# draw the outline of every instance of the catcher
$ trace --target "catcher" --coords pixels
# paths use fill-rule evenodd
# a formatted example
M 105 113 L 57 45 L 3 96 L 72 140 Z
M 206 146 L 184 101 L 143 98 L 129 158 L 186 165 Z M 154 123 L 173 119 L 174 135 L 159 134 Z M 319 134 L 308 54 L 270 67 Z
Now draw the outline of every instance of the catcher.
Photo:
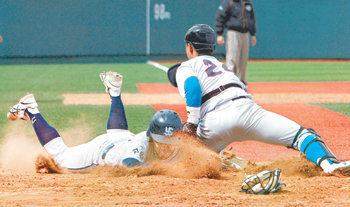
M 72 147 L 67 147 L 57 130 L 48 124 L 38 110 L 38 105 L 32 93 L 21 98 L 18 104 L 11 107 L 7 115 L 8 118 L 13 121 L 19 119 L 31 121 L 37 136 L 41 144 L 48 153 L 61 168 L 73 171 L 84 172 L 89 171 L 92 167 L 100 165 L 109 165 L 111 166 L 124 165 L 129 167 L 145 165 L 145 160 L 150 157 L 162 160 L 169 161 L 176 155 L 179 139 L 173 136 L 174 132 L 182 128 L 182 122 L 179 116 L 176 112 L 168 110 L 162 110 L 155 113 L 149 125 L 148 130 L 135 135 L 128 130 L 128 126 L 123 104 L 121 98 L 122 75 L 112 71 L 100 73 L 100 77 L 105 87 L 111 98 L 111 104 L 106 133 L 99 136 L 87 143 Z
M 333 154 L 315 130 L 301 126 L 295 122 L 287 118 L 269 111 L 265 110 L 255 103 L 251 95 L 246 92 L 246 87 L 228 67 L 219 61 L 212 55 L 216 47 L 214 30 L 209 25 L 201 24 L 197 24 L 188 29 L 185 35 L 186 53 L 189 60 L 175 65 L 168 70 L 168 77 L 170 82 L 173 86 L 178 87 L 179 93 L 186 99 L 188 119 L 183 129 L 190 133 L 198 135 L 201 142 L 205 144 L 210 148 L 218 152 L 225 148 L 229 144 L 236 141 L 253 140 L 284 146 L 298 150 L 306 155 L 306 158 L 321 167 L 325 173 L 331 173 L 340 170 L 345 174 L 350 174 L 350 161 L 340 162 Z

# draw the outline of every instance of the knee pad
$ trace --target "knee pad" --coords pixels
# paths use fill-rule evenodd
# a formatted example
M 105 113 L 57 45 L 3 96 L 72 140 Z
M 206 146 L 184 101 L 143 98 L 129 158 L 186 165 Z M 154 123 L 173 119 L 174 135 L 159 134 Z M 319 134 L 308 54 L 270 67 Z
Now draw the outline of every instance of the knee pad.
M 304 153 L 308 159 L 314 162 L 318 165 L 324 160 L 327 159 L 334 163 L 338 163 L 341 162 L 337 159 L 314 129 L 310 128 L 307 129 L 303 127 L 301 127 L 298 132 L 293 142 L 291 147 Z

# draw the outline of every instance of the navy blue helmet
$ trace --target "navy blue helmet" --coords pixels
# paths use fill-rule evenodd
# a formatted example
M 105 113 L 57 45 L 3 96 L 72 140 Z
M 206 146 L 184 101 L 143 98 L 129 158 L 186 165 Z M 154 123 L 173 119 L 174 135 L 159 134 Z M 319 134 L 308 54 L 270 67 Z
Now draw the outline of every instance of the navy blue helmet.
M 190 43 L 194 47 L 197 52 L 207 52 L 211 51 L 214 52 L 216 48 L 215 36 L 215 32 L 214 31 L 209 25 L 205 24 L 197 24 L 193 26 L 186 32 L 185 37 L 185 41 L 186 43 Z
M 156 112 L 153 117 L 147 130 L 147 136 L 151 137 L 157 142 L 167 144 L 174 144 L 174 140 L 170 138 L 174 132 L 179 130 L 182 128 L 183 124 L 181 119 L 177 113 L 171 110 L 161 110 L 157 112 Z

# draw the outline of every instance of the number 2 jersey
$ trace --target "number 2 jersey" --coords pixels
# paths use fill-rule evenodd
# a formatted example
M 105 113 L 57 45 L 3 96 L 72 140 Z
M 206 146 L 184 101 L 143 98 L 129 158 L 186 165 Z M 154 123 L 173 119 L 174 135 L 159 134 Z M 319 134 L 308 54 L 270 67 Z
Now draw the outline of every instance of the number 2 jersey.
M 200 117 L 203 117 L 206 113 L 215 109 L 215 107 L 233 99 L 234 97 L 245 96 L 252 99 L 251 95 L 246 93 L 245 89 L 246 87 L 231 70 L 227 68 L 227 66 L 219 61 L 215 57 L 208 55 L 201 55 L 182 63 L 179 67 L 176 74 L 176 80 L 180 94 L 186 99 L 187 106 L 194 107 L 200 107 Z M 242 87 L 231 87 L 214 96 L 201 105 L 201 97 L 218 88 L 229 83 L 235 83 Z

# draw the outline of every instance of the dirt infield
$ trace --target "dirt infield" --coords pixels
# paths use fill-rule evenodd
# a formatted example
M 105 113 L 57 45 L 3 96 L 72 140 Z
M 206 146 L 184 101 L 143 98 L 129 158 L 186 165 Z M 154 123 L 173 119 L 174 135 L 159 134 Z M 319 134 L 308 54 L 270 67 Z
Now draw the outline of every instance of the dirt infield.
M 44 153 L 32 133 L 27 133 L 31 128 L 29 123 L 15 122 L 10 124 L 5 137 L 5 141 L 1 143 L 0 192 L 0 205 L 9 206 L 147 206 L 297 206 L 350 206 L 350 178 L 337 174 L 330 176 L 323 175 L 321 171 L 313 164 L 307 161 L 297 152 L 283 147 L 264 144 L 251 141 L 236 143 L 229 146 L 237 155 L 251 161 L 244 171 L 231 171 L 223 170 L 214 163 L 210 164 L 210 171 L 202 169 L 205 160 L 194 156 L 192 160 L 201 160 L 202 162 L 189 164 L 184 167 L 163 165 L 156 162 L 149 167 L 129 169 L 123 168 L 100 168 L 89 174 L 40 174 L 34 172 L 34 162 L 38 153 Z M 307 104 L 311 102 L 349 102 L 350 82 L 326 83 L 274 83 L 251 83 L 248 88 L 257 101 L 262 107 L 290 118 L 307 127 L 315 128 L 340 160 L 350 160 L 350 118 L 341 114 L 319 107 Z M 265 195 L 252 195 L 239 192 L 242 183 L 246 175 L 276 168 L 282 168 L 282 181 L 287 184 L 286 189 L 280 193 Z M 145 98 L 137 103 L 150 104 L 157 110 L 167 108 L 177 111 L 184 120 L 186 115 L 184 101 L 177 97 L 169 94 L 176 94 L 177 90 L 168 84 L 155 87 L 149 84 L 141 84 L 137 86 L 143 95 L 138 97 Z M 80 120 L 79 123 L 72 121 L 72 128 L 61 134 L 72 146 L 84 141 L 79 138 L 86 137 L 89 132 L 87 125 L 80 125 L 86 120 Z M 137 98 L 123 94 L 124 104 L 133 104 L 128 99 Z M 207 155 L 205 149 L 198 149 L 197 155 Z M 98 104 L 109 104 L 108 96 L 104 98 L 108 101 L 103 100 Z M 154 101 L 154 97 L 166 98 L 163 101 Z M 84 100 L 84 94 L 78 100 Z M 169 103 L 169 100 L 178 101 Z M 86 102 L 90 97 L 85 97 Z

